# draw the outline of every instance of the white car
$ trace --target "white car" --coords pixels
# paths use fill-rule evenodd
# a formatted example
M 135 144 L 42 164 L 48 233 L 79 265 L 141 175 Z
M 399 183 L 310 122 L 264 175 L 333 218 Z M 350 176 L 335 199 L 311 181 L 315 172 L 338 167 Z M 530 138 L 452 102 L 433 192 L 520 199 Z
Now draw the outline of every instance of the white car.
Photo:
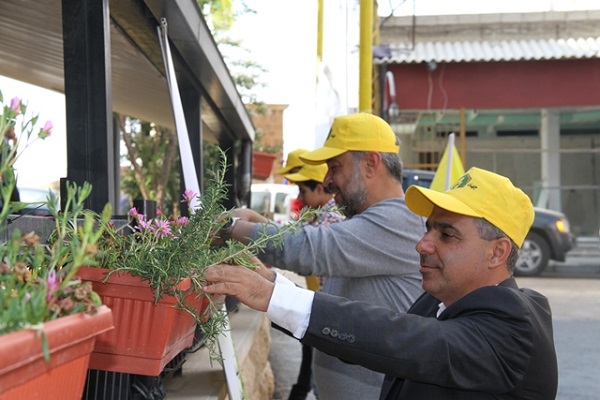
M 21 202 L 30 203 L 22 210 L 20 214 L 35 216 L 51 216 L 47 206 L 47 200 L 51 191 L 58 199 L 58 192 L 53 189 L 49 188 L 18 187 Z
M 251 189 L 251 197 L 250 208 L 277 223 L 286 223 L 292 220 L 292 206 L 293 200 L 297 198 L 299 191 L 297 185 L 275 184 L 252 184 Z

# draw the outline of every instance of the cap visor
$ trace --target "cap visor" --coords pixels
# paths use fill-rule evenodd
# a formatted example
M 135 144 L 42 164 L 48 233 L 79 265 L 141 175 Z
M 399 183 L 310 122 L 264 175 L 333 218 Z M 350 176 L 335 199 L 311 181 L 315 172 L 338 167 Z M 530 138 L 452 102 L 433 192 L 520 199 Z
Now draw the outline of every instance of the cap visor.
M 316 165 L 322 164 L 331 159 L 348 151 L 347 150 L 327 147 L 323 147 L 318 149 L 311 152 L 300 155 L 300 159 L 307 164 Z
M 481 217 L 481 215 L 461 201 L 446 193 L 413 185 L 406 190 L 405 201 L 409 209 L 416 214 L 426 217 L 430 217 L 434 205 L 445 210 L 458 214 L 476 217 Z
M 300 173 L 294 173 L 292 174 L 287 174 L 286 173 L 285 178 L 292 182 L 301 182 L 309 180 L 310 179 Z
M 273 174 L 282 175 L 289 173 L 294 167 L 292 166 L 288 166 L 290 167 L 284 167 L 280 168 L 273 172 L 275 173 Z

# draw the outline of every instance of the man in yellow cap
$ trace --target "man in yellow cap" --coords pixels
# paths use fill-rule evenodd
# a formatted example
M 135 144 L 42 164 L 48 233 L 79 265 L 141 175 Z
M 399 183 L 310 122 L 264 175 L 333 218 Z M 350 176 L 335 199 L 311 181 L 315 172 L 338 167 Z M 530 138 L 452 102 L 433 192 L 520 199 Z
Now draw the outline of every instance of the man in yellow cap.
M 557 391 L 558 377 L 550 305 L 543 295 L 532 290 L 519 288 L 512 274 L 520 248 L 533 222 L 534 212 L 530 199 L 505 177 L 477 168 L 472 168 L 444 193 L 412 185 L 406 192 L 406 204 L 414 212 L 427 218 L 427 231 L 416 245 L 425 292 L 405 315 L 380 307 L 296 288 L 275 277 L 271 271 L 259 266 L 256 273 L 243 267 L 222 265 L 211 267 L 205 273 L 206 281 L 214 283 L 204 288 L 207 293 L 234 295 L 242 302 L 255 309 L 265 311 L 273 322 L 286 328 L 303 343 L 352 363 L 356 363 L 387 374 L 379 399 L 555 399 Z
M 323 181 L 324 186 L 335 195 L 335 201 L 347 218 L 341 222 L 319 227 L 307 226 L 284 235 L 282 243 L 271 243 L 258 256 L 262 262 L 305 276 L 313 275 L 326 277 L 322 291 L 353 300 L 364 301 L 404 313 L 422 292 L 420 275 L 418 269 L 419 260 L 414 247 L 425 229 L 424 220 L 410 211 L 406 205 L 402 185 L 402 165 L 399 153 L 399 141 L 387 122 L 377 116 L 367 113 L 357 113 L 336 117 L 333 121 L 329 135 L 322 148 L 299 155 L 306 164 L 327 166 L 327 173 Z M 315 351 L 313 355 L 313 374 L 320 400 L 357 399 L 377 398 L 384 378 L 384 374 L 356 365 L 347 363 L 322 351 Z M 247 243 L 278 227 L 250 209 L 236 209 L 232 216 L 242 219 L 227 225 L 227 231 L 219 235 Z

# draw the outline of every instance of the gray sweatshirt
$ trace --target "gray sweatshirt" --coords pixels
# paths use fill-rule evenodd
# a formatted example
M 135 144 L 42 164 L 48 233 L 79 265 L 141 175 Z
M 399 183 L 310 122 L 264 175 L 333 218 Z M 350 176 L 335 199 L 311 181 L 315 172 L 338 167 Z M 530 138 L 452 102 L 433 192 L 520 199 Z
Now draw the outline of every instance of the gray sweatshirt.
M 287 232 L 281 248 L 270 244 L 259 257 L 262 261 L 281 269 L 293 271 L 301 275 L 323 275 L 327 277 L 322 291 L 331 294 L 384 306 L 404 313 L 422 292 L 418 253 L 415 249 L 416 242 L 425 234 L 424 219 L 412 213 L 400 197 L 381 201 L 348 220 L 325 226 L 306 226 L 295 232 Z M 383 382 L 383 375 L 356 365 L 349 364 L 316 350 L 313 359 L 313 372 L 320 400 L 355 399 L 377 399 Z M 251 232 L 250 239 L 256 240 L 265 229 L 272 232 L 278 226 L 257 224 Z

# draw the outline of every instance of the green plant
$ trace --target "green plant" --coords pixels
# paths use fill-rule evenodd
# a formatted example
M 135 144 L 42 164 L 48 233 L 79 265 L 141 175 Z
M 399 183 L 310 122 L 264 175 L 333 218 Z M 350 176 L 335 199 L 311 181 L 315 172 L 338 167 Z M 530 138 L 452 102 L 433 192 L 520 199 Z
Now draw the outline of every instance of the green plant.
M 154 292 L 156 303 L 163 295 L 171 295 L 176 297 L 179 307 L 191 314 L 200 325 L 212 359 L 220 359 L 215 344 L 225 325 L 225 317 L 218 306 L 213 304 L 203 313 L 186 302 L 182 293 L 175 288 L 182 278 L 191 278 L 194 290 L 203 297 L 204 271 L 207 266 L 219 263 L 234 263 L 253 267 L 250 258 L 270 241 L 280 245 L 285 231 L 295 229 L 296 225 L 290 224 L 282 227 L 276 235 L 262 237 L 248 246 L 235 241 L 228 241 L 222 246 L 214 246 L 214 237 L 226 221 L 229 211 L 221 205 L 227 197 L 227 185 L 224 180 L 227 167 L 225 153 L 220 150 L 220 162 L 211 174 L 212 178 L 204 192 L 198 196 L 200 207 L 192 210 L 189 218 L 181 217 L 169 217 L 160 213 L 156 218 L 148 219 L 134 210 L 130 211 L 131 223 L 118 227 L 112 222 L 106 223 L 103 235 L 99 242 L 97 265 L 110 269 L 109 275 L 119 272 L 126 272 L 140 277 L 148 282 Z M 183 201 L 190 202 L 197 194 L 186 191 Z
M 253 143 L 253 150 L 255 151 L 273 154 L 281 155 L 283 148 L 283 143 L 274 143 L 276 144 L 266 143 L 265 141 L 263 132 L 257 129 L 255 136 L 255 140 Z
M 59 212 L 56 197 L 51 194 L 48 200 L 48 207 L 54 218 L 55 226 L 55 239 L 51 245 L 42 244 L 38 235 L 32 232 L 22 233 L 18 228 L 9 233 L 6 226 L 9 216 L 23 208 L 25 203 L 9 201 L 16 185 L 12 167 L 19 155 L 17 151 L 19 141 L 13 127 L 20 122 L 21 136 L 28 144 L 33 140 L 47 138 L 51 133 L 51 122 L 40 129 L 36 138 L 32 138 L 38 117 L 26 117 L 26 105 L 17 98 L 13 98 L 10 105 L 4 105 L 0 119 L 0 129 L 13 143 L 12 147 L 5 139 L 1 145 L 0 173 L 1 179 L 2 207 L 0 213 L 0 220 L 3 224 L 2 234 L 9 234 L 6 241 L 0 243 L 0 334 L 31 328 L 40 331 L 45 355 L 48 360 L 48 350 L 43 331 L 43 323 L 64 316 L 82 312 L 94 314 L 101 304 L 99 296 L 93 292 L 89 283 L 84 283 L 73 277 L 80 266 L 93 263 L 96 252 L 96 243 L 103 230 L 95 223 L 95 216 L 85 211 L 82 205 L 93 189 L 89 184 L 78 187 L 74 184 L 67 183 L 67 197 L 64 209 Z M 107 206 L 100 217 L 106 221 L 110 216 L 110 207 Z M 0 104 L 4 100 L 0 91 Z

